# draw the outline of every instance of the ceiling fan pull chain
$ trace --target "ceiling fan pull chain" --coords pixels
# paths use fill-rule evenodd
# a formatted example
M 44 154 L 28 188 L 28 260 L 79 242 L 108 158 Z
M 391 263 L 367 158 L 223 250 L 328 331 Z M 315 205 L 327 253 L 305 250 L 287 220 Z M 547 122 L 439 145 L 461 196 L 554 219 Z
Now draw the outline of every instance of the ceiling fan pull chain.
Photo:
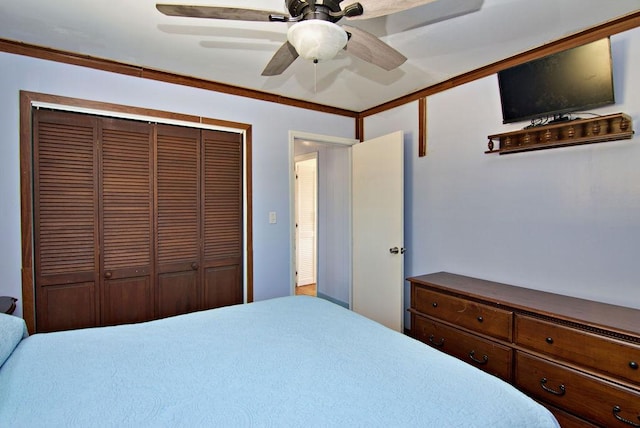
M 313 61 L 314 73 L 314 94 L 317 94 L 317 67 L 318 61 L 317 59 Z

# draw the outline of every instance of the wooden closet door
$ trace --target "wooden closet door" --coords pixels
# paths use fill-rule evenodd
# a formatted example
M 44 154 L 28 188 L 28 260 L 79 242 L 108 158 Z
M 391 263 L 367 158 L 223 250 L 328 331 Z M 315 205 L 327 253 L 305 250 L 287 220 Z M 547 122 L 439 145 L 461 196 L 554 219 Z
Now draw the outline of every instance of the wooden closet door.
M 200 190 L 199 180 L 200 172 L 200 129 L 163 125 L 157 125 L 156 163 L 157 167 L 156 181 L 157 195 L 156 209 L 157 213 L 157 303 L 158 317 L 165 317 L 194 311 L 200 308 L 201 280 L 200 276 L 201 254 L 201 243 Z
M 202 130 L 203 171 L 202 178 L 202 200 L 204 249 L 204 308 L 212 308 L 241 303 L 243 302 L 243 293 L 242 250 L 243 238 L 242 234 L 243 214 L 242 194 L 243 190 L 242 171 L 243 158 L 242 147 L 242 136 L 234 133 Z
M 33 110 L 34 151 L 34 190 L 34 236 L 36 331 L 45 332 L 95 326 L 99 324 L 98 231 L 98 176 L 94 173 L 97 163 L 97 134 L 96 119 L 86 115 L 38 110 Z
M 34 111 L 34 244 L 37 332 L 136 322 L 243 302 L 243 140 L 240 134 L 100 117 L 66 112 Z
M 109 325 L 145 321 L 154 318 L 153 302 L 154 294 L 152 285 L 153 271 L 153 160 L 152 151 L 153 143 L 152 126 L 146 123 L 117 119 L 101 119 L 100 137 L 102 144 L 101 170 L 102 258 L 102 324 Z

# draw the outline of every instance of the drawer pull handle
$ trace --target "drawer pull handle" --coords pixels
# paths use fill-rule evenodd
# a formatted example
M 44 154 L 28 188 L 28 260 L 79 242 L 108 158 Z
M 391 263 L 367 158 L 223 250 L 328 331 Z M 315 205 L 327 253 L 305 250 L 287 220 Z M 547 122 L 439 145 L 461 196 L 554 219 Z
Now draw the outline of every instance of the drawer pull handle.
M 438 307 L 438 303 L 437 302 L 433 302 L 432 305 L 434 308 Z
M 629 365 L 631 369 L 637 370 L 639 366 L 637 362 L 633 361 L 629 362 Z
M 482 360 L 475 358 L 474 353 L 475 355 L 475 351 L 473 349 L 469 354 L 469 358 L 473 361 L 478 364 L 483 365 L 488 363 L 489 358 L 485 353 L 482 357 Z
M 640 427 L 640 424 L 624 418 L 617 414 L 621 411 L 621 408 L 617 405 L 613 407 L 613 413 L 614 417 L 618 420 L 634 427 Z M 639 421 L 640 420 L 640 416 L 638 416 Z
M 552 337 L 548 337 L 544 340 L 549 344 L 553 344 L 554 342 L 554 341 Z
M 112 272 L 108 271 L 107 270 L 104 274 L 104 278 L 109 279 L 112 277 Z
M 482 316 L 478 316 L 477 319 L 477 321 L 481 323 L 483 322 L 483 318 Z
M 442 337 L 439 342 L 436 343 L 434 340 L 434 336 L 432 333 L 429 337 L 429 342 L 435 346 L 437 347 L 441 347 L 444 345 L 445 341 L 444 337 L 443 339 Z
M 542 378 L 540 381 L 540 386 L 541 384 L 542 389 L 550 393 L 558 396 L 562 396 L 565 395 L 566 391 L 565 386 L 566 385 L 562 384 L 559 386 L 559 391 L 557 391 L 553 389 L 546 386 L 547 380 L 546 378 Z

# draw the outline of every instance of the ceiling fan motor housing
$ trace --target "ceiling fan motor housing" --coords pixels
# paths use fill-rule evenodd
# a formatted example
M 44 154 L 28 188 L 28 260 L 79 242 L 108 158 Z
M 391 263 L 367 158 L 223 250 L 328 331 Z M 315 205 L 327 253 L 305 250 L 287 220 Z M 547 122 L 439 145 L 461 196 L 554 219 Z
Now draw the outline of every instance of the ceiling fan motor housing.
M 316 0 L 315 2 L 311 2 L 304 0 L 287 0 L 286 4 L 292 18 L 300 17 L 300 20 L 318 19 L 335 23 L 342 18 L 343 14 L 340 5 L 341 0 Z

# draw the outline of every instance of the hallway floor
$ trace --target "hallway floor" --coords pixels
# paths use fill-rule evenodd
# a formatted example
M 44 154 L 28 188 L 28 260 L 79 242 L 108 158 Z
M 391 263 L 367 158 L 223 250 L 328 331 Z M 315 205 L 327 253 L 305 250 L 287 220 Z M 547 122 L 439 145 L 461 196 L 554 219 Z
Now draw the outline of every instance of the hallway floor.
M 314 284 L 305 285 L 301 286 L 296 286 L 295 293 L 297 295 L 302 295 L 317 296 L 317 290 L 315 282 Z

